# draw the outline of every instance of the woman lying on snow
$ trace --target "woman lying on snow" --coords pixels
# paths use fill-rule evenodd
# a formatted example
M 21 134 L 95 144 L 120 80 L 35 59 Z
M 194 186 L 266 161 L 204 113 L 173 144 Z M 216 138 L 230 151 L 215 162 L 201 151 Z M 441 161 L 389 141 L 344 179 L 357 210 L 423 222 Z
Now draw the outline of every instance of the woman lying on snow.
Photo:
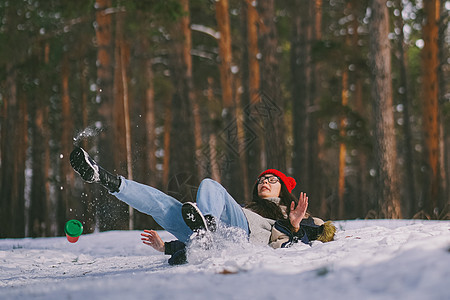
M 82 148 L 76 147 L 70 155 L 70 162 L 74 170 L 81 176 L 83 180 L 90 183 L 94 182 L 99 183 L 108 189 L 115 197 L 142 212 L 152 216 L 159 225 L 179 240 L 164 243 L 156 232 L 151 230 L 145 230 L 142 239 L 144 243 L 151 246 L 155 249 L 171 256 L 168 264 L 181 264 L 186 262 L 186 245 L 193 233 L 196 235 L 215 230 L 218 223 L 228 226 L 240 228 L 247 234 L 250 242 L 268 244 L 274 248 L 287 247 L 299 241 L 309 244 L 313 239 L 325 242 L 333 240 L 336 229 L 330 221 L 325 223 L 321 219 L 312 217 L 306 212 L 308 204 L 308 198 L 305 193 L 301 193 L 298 200 L 291 193 L 296 184 L 296 180 L 275 169 L 268 169 L 259 175 L 254 187 L 252 203 L 243 208 L 234 200 L 222 185 L 212 179 L 204 179 L 198 188 L 196 204 L 189 202 L 183 204 L 174 198 L 152 187 L 110 173 L 99 166 Z

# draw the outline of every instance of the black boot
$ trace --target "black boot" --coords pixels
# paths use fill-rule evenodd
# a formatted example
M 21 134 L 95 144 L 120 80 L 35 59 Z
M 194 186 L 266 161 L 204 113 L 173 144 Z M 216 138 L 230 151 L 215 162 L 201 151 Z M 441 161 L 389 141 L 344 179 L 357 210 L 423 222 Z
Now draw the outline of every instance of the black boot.
M 199 231 L 208 231 L 215 232 L 217 225 L 215 219 L 212 215 L 207 215 L 203 216 L 203 215 L 195 204 L 190 202 L 187 202 L 182 205 L 182 216 L 185 222 L 194 232 Z
M 119 177 L 108 172 L 101 167 L 90 157 L 86 151 L 79 147 L 75 147 L 70 156 L 70 163 L 72 167 L 81 177 L 85 181 L 89 183 L 99 183 L 109 190 L 111 192 L 118 192 L 121 181 Z
M 203 216 L 203 215 L 195 203 L 187 202 L 182 205 L 182 216 L 186 224 L 193 232 L 190 238 L 190 245 L 196 245 L 192 247 L 199 247 L 204 250 L 211 250 L 213 246 L 213 237 L 211 233 L 216 230 L 216 223 L 214 217 L 210 215 Z
M 203 231 L 207 230 L 207 224 L 205 219 L 203 215 L 194 203 L 188 202 L 187 202 L 182 205 L 182 216 L 187 226 L 194 232 Z

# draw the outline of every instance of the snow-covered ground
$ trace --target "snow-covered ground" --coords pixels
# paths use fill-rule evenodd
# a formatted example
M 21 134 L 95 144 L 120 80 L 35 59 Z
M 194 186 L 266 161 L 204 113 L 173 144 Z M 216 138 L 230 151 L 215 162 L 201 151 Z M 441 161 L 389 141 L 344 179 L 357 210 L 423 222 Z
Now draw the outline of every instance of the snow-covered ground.
M 206 250 L 193 246 L 189 253 L 190 263 L 180 266 L 170 266 L 167 262 L 168 257 L 141 243 L 139 231 L 114 231 L 84 235 L 74 244 L 67 242 L 66 237 L 29 239 L 0 239 L 0 299 L 211 299 L 409 299 L 450 299 L 450 221 L 390 220 L 357 220 L 336 222 L 338 229 L 335 241 L 327 243 L 315 242 L 311 246 L 299 244 L 287 249 L 272 249 L 267 246 L 255 246 L 234 238 L 218 244 L 214 249 Z M 165 241 L 173 239 L 169 233 L 162 231 L 161 236 Z

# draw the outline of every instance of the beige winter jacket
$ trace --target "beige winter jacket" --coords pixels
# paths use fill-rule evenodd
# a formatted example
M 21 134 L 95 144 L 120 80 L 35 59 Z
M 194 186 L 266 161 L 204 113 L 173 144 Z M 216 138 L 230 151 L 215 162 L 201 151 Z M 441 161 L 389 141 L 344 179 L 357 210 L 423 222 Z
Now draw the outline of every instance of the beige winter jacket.
M 317 239 L 323 242 L 327 242 L 333 240 L 336 229 L 330 221 L 325 223 L 324 221 L 319 218 L 314 218 L 309 216 L 302 221 L 301 226 L 301 232 L 295 233 L 291 231 L 290 225 L 288 220 L 280 221 L 265 218 L 254 212 L 246 208 L 242 208 L 248 222 L 250 233 L 249 240 L 253 243 L 266 245 L 268 244 L 273 248 L 285 247 L 296 242 L 304 236 L 305 234 L 308 241 Z

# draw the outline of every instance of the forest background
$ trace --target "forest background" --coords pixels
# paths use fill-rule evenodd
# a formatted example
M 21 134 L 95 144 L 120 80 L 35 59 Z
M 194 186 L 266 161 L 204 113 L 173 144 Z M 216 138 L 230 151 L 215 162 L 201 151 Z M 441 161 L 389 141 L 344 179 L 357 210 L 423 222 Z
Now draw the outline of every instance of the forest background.
M 74 144 L 82 146 L 106 169 L 137 181 L 154 186 L 182 201 L 195 201 L 196 188 L 203 177 L 210 177 L 222 183 L 234 198 L 243 205 L 250 200 L 256 177 L 265 168 L 277 168 L 297 179 L 296 195 L 303 191 L 309 195 L 311 213 L 325 219 L 382 218 L 410 218 L 449 219 L 450 179 L 450 125 L 449 60 L 450 30 L 448 25 L 450 2 L 441 0 L 369 0 L 261 0 L 165 0 L 97 0 L 73 1 L 51 0 L 0 0 L 0 237 L 36 237 L 62 235 L 65 221 L 74 218 L 83 222 L 86 233 L 98 230 L 159 228 L 152 219 L 126 206 L 100 187 L 83 183 L 71 168 L 68 159 Z

